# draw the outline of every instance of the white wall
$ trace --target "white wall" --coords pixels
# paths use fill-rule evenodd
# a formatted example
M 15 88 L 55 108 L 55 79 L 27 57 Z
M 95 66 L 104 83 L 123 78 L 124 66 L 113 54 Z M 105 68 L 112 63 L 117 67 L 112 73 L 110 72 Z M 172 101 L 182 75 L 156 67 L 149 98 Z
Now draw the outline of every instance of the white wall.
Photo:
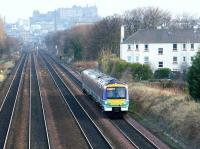
M 191 50 L 190 45 L 191 47 L 191 43 L 186 43 L 186 50 L 183 50 L 183 43 L 177 43 L 177 51 L 173 51 L 173 43 L 154 43 L 148 44 L 148 52 L 145 52 L 144 49 L 144 45 L 146 45 L 141 43 L 137 45 L 139 46 L 138 51 L 136 49 L 136 44 L 123 44 L 123 42 L 120 46 L 120 58 L 126 61 L 131 63 L 135 63 L 140 62 L 138 63 L 144 64 L 144 57 L 149 57 L 149 63 L 153 70 L 155 70 L 159 68 L 158 66 L 158 62 L 161 61 L 163 62 L 163 68 L 169 68 L 173 71 L 177 71 L 176 70 L 180 71 L 184 62 L 183 61 L 183 57 L 186 57 L 186 61 L 185 63 L 190 66 L 191 64 L 191 57 L 194 57 L 196 53 L 200 47 L 200 43 L 194 43 L 194 50 Z M 159 55 L 158 52 L 158 48 L 163 48 L 163 55 Z M 174 64 L 173 61 L 173 57 L 177 57 L 177 64 Z M 131 50 L 128 50 L 128 45 L 131 45 Z M 139 57 L 139 61 L 137 61 L 137 57 Z

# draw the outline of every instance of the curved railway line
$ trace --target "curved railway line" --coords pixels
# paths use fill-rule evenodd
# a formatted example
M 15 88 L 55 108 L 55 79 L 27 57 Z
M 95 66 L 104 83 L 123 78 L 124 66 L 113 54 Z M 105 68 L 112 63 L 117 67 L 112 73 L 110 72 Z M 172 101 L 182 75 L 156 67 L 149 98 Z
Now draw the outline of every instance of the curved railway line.
M 4 99 L 2 104 L 0 108 L 0 148 L 5 148 L 6 143 L 10 128 L 11 122 L 12 122 L 13 114 L 15 107 L 15 105 L 19 91 L 23 76 L 23 72 L 25 67 L 25 65 L 27 61 L 27 53 L 23 55 L 17 69 L 16 70 L 15 74 Z
M 113 148 L 109 141 L 107 139 L 103 134 L 100 129 L 93 121 L 88 114 L 81 105 L 78 101 L 73 95 L 70 91 L 67 86 L 59 75 L 50 63 L 43 57 L 44 60 L 46 64 L 48 70 L 57 87 L 65 101 L 66 104 L 70 110 L 72 114 L 83 134 L 91 149 L 92 148 L 100 148 L 98 149 L 105 148 L 103 149 L 109 148 Z
M 33 53 L 31 54 L 30 75 L 30 99 L 29 118 L 29 149 L 35 149 L 39 148 L 44 149 L 51 149 L 49 140 L 48 131 L 46 123 L 46 119 L 43 106 L 43 102 L 40 91 L 40 85 L 38 79 L 36 67 Z
M 113 119 L 111 118 L 110 120 L 117 129 L 132 143 L 135 148 L 150 149 L 156 148 L 157 149 L 161 148 L 160 146 L 155 143 L 144 134 L 137 129 L 130 123 L 125 119 L 124 118 L 120 119 Z M 79 79 L 77 74 L 71 71 L 70 70 L 70 69 L 65 66 L 61 64 L 49 55 L 45 54 L 47 53 L 41 53 L 44 54 L 64 72 L 79 88 L 80 90 L 81 88 L 81 80 Z M 167 146 L 164 147 L 168 148 Z

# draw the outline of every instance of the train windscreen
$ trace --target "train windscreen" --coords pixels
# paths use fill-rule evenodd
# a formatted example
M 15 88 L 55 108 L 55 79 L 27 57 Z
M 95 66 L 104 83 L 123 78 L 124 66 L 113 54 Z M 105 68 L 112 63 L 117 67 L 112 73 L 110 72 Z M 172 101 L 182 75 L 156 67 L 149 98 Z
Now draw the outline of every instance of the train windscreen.
M 126 91 L 125 87 L 108 87 L 106 91 L 107 93 L 107 99 L 125 99 L 126 97 Z

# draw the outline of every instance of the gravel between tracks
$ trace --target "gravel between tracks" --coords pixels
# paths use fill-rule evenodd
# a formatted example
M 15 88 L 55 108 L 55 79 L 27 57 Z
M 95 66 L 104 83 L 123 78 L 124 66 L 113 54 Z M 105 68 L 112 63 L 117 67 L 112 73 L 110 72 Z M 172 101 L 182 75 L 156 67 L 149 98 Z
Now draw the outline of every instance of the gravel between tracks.
M 47 123 L 49 130 L 49 135 L 52 149 L 53 148 L 61 149 L 64 148 L 88 148 L 88 146 L 83 137 L 75 121 L 67 107 L 64 102 L 57 89 L 56 89 L 54 84 L 49 74 L 48 75 L 48 71 L 41 60 L 42 59 L 38 59 L 39 68 L 38 66 L 39 77 L 41 85 L 41 92 L 43 97 L 45 113 L 46 113 Z

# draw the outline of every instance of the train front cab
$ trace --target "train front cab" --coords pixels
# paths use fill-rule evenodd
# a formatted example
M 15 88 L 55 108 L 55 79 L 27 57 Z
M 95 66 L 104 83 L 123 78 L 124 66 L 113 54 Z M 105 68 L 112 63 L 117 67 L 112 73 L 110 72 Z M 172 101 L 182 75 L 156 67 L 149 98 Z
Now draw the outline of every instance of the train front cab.
M 103 110 L 106 112 L 122 112 L 126 113 L 128 110 L 129 104 L 128 87 L 127 85 L 123 84 L 109 84 L 104 88 L 103 97 Z

